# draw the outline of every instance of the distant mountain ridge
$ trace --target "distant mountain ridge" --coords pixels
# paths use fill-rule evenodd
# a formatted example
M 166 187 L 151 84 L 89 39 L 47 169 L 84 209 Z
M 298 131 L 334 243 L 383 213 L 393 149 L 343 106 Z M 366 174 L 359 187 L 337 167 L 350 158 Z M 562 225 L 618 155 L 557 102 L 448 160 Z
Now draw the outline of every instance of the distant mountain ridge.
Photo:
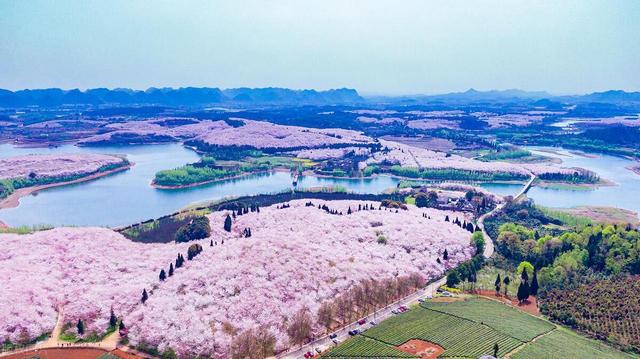
M 0 89 L 0 107 L 14 107 L 37 106 L 48 107 L 65 105 L 146 105 L 187 106 L 201 106 L 211 104 L 238 103 L 247 104 L 271 104 L 275 105 L 298 104 L 324 105 L 357 103 L 363 101 L 356 90 L 344 88 L 324 91 L 308 90 L 295 90 L 283 88 L 240 88 L 221 90 L 217 88 L 198 88 L 194 87 L 174 88 L 152 88 L 143 91 L 124 88 L 109 89 L 105 88 L 98 88 L 82 91 L 77 89 L 69 90 L 63 90 L 58 88 L 11 91 Z
M 640 92 L 628 92 L 621 90 L 611 90 L 603 92 L 595 92 L 587 95 L 581 96 L 582 100 L 605 102 L 640 102 Z
M 479 91 L 472 88 L 464 92 L 457 92 L 444 94 L 425 96 L 426 98 L 433 99 L 452 100 L 475 101 L 497 100 L 506 99 L 539 99 L 553 97 L 551 94 L 543 91 L 526 91 L 518 89 L 497 90 Z
M 201 87 L 163 88 L 152 87 L 146 90 L 134 90 L 126 88 L 98 88 L 82 91 L 77 89 L 63 90 L 58 88 L 42 89 L 29 89 L 14 91 L 0 89 L 0 107 L 13 108 L 32 106 L 51 107 L 65 105 L 148 105 L 198 107 L 199 106 L 232 104 L 241 105 L 346 105 L 386 103 L 393 104 L 421 104 L 444 103 L 456 105 L 479 103 L 505 103 L 520 102 L 545 104 L 550 103 L 550 107 L 562 107 L 562 103 L 567 104 L 602 103 L 620 105 L 630 104 L 636 107 L 640 102 L 640 92 L 628 92 L 621 90 L 612 90 L 582 95 L 570 95 L 556 96 L 543 91 L 526 91 L 518 89 L 479 91 L 472 88 L 463 92 L 429 95 L 361 97 L 355 89 L 344 88 L 321 91 L 311 89 L 299 90 L 273 87 L 261 88 L 235 88 L 225 89 Z

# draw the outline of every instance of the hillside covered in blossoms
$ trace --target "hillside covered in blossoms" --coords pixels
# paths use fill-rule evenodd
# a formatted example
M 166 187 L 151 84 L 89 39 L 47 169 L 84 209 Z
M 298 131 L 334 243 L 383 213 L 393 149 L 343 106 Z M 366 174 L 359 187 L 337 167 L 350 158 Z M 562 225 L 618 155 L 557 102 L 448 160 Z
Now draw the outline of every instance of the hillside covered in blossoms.
M 5 179 L 46 178 L 67 177 L 90 174 L 108 166 L 121 164 L 124 162 L 123 158 L 110 155 L 100 154 L 64 154 L 60 155 L 32 155 L 18 156 L 6 158 L 0 158 L 0 180 Z
M 319 333 L 322 329 L 315 316 L 321 304 L 347 292 L 359 283 L 409 277 L 422 281 L 434 278 L 473 255 L 469 231 L 444 219 L 466 219 L 464 214 L 408 206 L 407 210 L 383 207 L 379 202 L 299 200 L 262 208 L 236 217 L 229 231 L 224 228 L 228 210 L 210 214 L 211 236 L 199 242 L 204 250 L 173 273 L 174 260 L 179 252 L 185 254 L 188 244 L 144 244 L 132 242 L 111 230 L 94 228 L 61 228 L 28 235 L 0 234 L 5 249 L 0 257 L 0 282 L 5 290 L 0 307 L 0 337 L 17 340 L 25 336 L 32 338 L 52 329 L 59 309 L 64 308 L 64 321 L 72 323 L 82 318 L 88 329 L 99 333 L 107 329 L 110 310 L 114 311 L 127 325 L 131 342 L 156 346 L 161 350 L 170 347 L 186 357 L 199 353 L 209 353 L 221 358 L 229 356 L 234 334 L 257 328 L 268 331 L 275 339 L 275 348 L 279 351 L 292 345 L 287 333 L 288 322 L 300 309 L 308 310 L 314 317 L 313 330 Z M 172 276 L 158 281 L 159 270 L 170 271 Z M 149 294 L 148 300 L 142 303 L 140 298 L 143 289 Z M 445 261 L 443 254 L 446 249 L 450 254 Z M 29 286 L 20 285 L 28 280 Z

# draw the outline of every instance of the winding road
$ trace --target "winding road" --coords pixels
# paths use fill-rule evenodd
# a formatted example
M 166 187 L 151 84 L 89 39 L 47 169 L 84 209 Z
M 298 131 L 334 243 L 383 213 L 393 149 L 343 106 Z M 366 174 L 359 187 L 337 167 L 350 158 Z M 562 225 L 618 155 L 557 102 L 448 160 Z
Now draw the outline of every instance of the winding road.
M 446 275 L 426 287 L 371 314 L 366 317 L 367 324 L 359 325 L 356 321 L 338 330 L 331 333 L 336 335 L 336 340 L 340 343 L 349 338 L 348 332 L 354 329 L 364 330 L 370 328 L 369 322 L 373 320 L 378 323 L 394 315 L 391 311 L 401 306 L 408 306 L 418 303 L 418 299 L 425 299 L 434 295 L 438 288 L 446 283 Z M 304 358 L 304 354 L 310 352 L 317 355 L 317 349 L 323 352 L 336 345 L 328 334 L 300 347 L 291 349 L 277 355 L 276 358 L 287 359 L 297 359 Z M 494 245 L 493 241 L 486 231 L 484 225 L 484 220 L 504 207 L 506 203 L 504 201 L 491 211 L 479 217 L 477 223 L 483 234 L 485 241 L 485 248 L 483 254 L 485 258 L 490 258 L 494 252 Z M 523 187 L 513 198 L 517 200 L 527 193 L 535 180 L 536 176 L 532 174 L 530 179 Z

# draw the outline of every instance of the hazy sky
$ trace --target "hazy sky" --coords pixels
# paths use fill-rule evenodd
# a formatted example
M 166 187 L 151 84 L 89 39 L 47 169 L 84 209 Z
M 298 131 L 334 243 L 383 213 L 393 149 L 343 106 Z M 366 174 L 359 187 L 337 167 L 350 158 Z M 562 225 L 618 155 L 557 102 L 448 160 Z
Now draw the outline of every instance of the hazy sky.
M 293 1 L 114 1 L 62 0 L 52 1 L 0 0 L 0 87 L 12 89 L 53 87 L 72 88 L 109 87 L 129 87 L 142 89 L 152 86 L 266 87 L 317 88 L 354 87 L 362 93 L 389 94 L 436 93 L 469 89 L 498 89 L 517 88 L 565 93 L 578 93 L 613 89 L 640 90 L 640 0 L 474 1 L 470 0 L 414 1 L 351 1 L 345 0 Z

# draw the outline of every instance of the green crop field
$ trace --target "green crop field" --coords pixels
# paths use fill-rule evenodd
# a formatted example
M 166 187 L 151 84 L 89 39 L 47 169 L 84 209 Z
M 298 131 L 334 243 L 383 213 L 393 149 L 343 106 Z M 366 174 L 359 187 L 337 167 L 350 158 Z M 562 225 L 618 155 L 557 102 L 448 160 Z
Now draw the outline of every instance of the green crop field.
M 426 308 L 464 318 L 471 320 L 477 323 L 482 323 L 498 331 L 525 342 L 531 341 L 534 338 L 555 328 L 553 324 L 545 320 L 539 319 L 508 306 L 491 300 L 481 299 L 469 299 L 469 300 L 446 303 L 444 302 L 428 302 L 421 304 Z
M 539 358 L 552 359 L 581 358 L 579 359 L 630 359 L 634 357 L 616 350 L 606 345 L 590 339 L 583 337 L 564 329 L 558 329 L 525 346 L 513 355 L 511 359 L 535 359 Z
M 497 302 L 479 298 L 471 298 L 467 300 L 447 303 L 441 302 L 426 302 L 408 312 L 393 317 L 366 331 L 360 335 L 346 341 L 323 356 L 334 358 L 408 358 L 413 357 L 394 348 L 412 339 L 419 339 L 438 344 L 446 350 L 439 358 L 476 358 L 485 354 L 493 355 L 493 347 L 497 343 L 499 347 L 498 354 L 500 358 L 510 352 L 513 359 L 545 358 L 545 359 L 576 358 L 628 359 L 635 358 L 594 340 L 588 339 L 566 329 L 558 328 L 553 324 Z
M 445 350 L 441 357 L 478 357 L 484 354 L 492 354 L 494 344 L 498 343 L 500 356 L 509 352 L 523 343 L 519 340 L 480 323 L 424 308 L 419 307 L 406 313 L 394 317 L 363 333 L 364 336 L 375 339 L 394 346 L 398 346 L 411 339 L 422 339 L 442 346 Z
M 323 357 L 340 358 L 352 358 L 356 357 L 379 358 L 416 358 L 413 356 L 394 348 L 379 341 L 360 336 L 357 336 L 346 341 L 342 344 L 329 352 L 323 355 Z

